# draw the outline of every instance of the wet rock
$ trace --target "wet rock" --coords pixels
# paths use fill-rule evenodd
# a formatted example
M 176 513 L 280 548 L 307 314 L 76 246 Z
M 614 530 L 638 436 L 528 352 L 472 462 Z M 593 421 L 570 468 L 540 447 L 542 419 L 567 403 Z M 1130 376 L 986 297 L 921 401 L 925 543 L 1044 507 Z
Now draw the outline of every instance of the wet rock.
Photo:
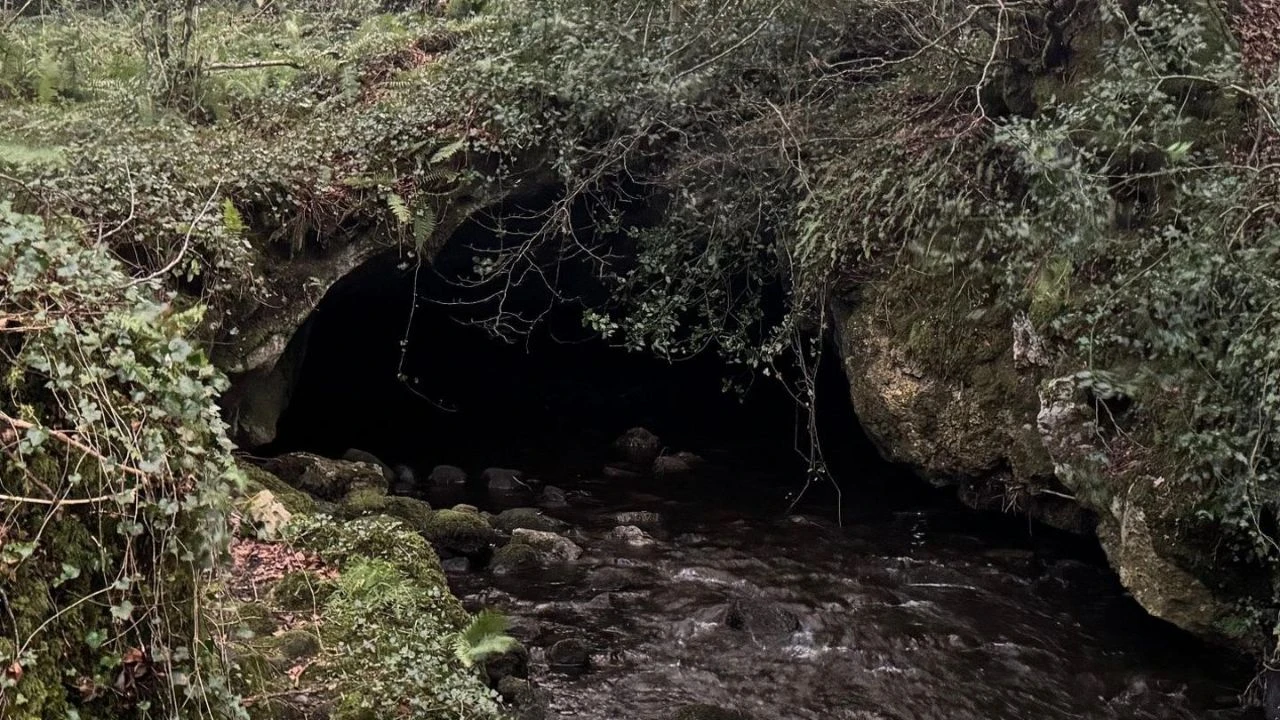
M 509 651 L 483 661 L 483 672 L 488 681 L 490 687 L 499 687 L 502 680 L 509 678 L 529 678 L 529 663 L 530 655 L 528 649 L 521 644 L 517 644 Z
M 651 467 L 654 461 L 660 454 L 662 447 L 660 438 L 645 428 L 637 427 L 628 430 L 619 437 L 614 443 L 614 448 L 620 457 L 638 467 Z
M 537 500 L 537 504 L 541 507 L 549 509 L 554 509 L 565 508 L 569 506 L 566 493 L 561 489 L 557 487 L 549 485 L 543 488 Z
M 561 669 L 583 669 L 589 665 L 590 657 L 590 647 L 584 642 L 577 639 L 564 639 L 553 644 L 547 651 L 547 661 L 551 667 Z
M 472 515 L 481 516 L 482 514 L 478 507 L 473 505 L 460 503 L 452 507 L 452 510 L 459 512 L 467 513 Z
M 514 677 L 506 677 L 499 682 L 496 688 L 503 701 L 516 710 L 516 720 L 544 720 L 547 716 L 547 702 L 544 694 L 536 690 L 528 680 Z
M 371 464 L 380 467 L 386 480 L 390 483 L 395 477 L 393 469 L 379 458 L 373 454 L 356 448 L 350 448 L 344 452 L 341 459 L 350 462 L 361 462 Z
M 412 494 L 419 490 L 417 477 L 413 468 L 407 465 L 400 464 L 393 467 L 393 478 L 391 482 L 391 486 L 392 492 L 399 494 Z
M 662 516 L 655 512 L 645 511 L 628 511 L 615 513 L 609 516 L 610 520 L 619 525 L 629 525 L 638 526 L 644 528 L 652 528 L 660 526 L 662 521 Z
M 726 626 L 755 635 L 785 635 L 800 629 L 800 622 L 796 615 L 789 610 L 767 600 L 754 598 L 733 600 L 726 611 L 724 621 Z
M 486 553 L 497 538 L 495 531 L 479 515 L 455 510 L 438 510 L 431 516 L 422 533 L 438 550 L 455 555 L 474 556 Z
M 643 478 L 644 474 L 634 469 L 624 466 L 616 464 L 611 464 L 605 466 L 602 470 L 602 475 L 607 478 L 618 480 L 634 480 Z
M 571 562 L 577 560 L 582 555 L 583 549 L 570 540 L 554 533 L 520 528 L 512 531 L 512 542 L 525 544 L 537 549 L 546 562 Z
M 506 493 L 523 491 L 531 489 L 530 485 L 523 480 L 523 473 L 517 470 L 502 468 L 487 468 L 480 474 L 487 490 Z
M 468 478 L 467 474 L 462 468 L 450 465 L 439 465 L 434 467 L 428 477 L 428 482 L 433 486 L 442 486 L 461 485 L 466 484 Z
M 568 527 L 567 523 L 545 515 L 540 510 L 533 508 L 514 508 L 505 510 L 495 517 L 493 524 L 497 529 L 506 532 L 511 532 L 517 529 L 529 529 L 550 532 L 562 531 Z
M 311 453 L 298 452 L 286 454 L 265 463 L 266 470 L 274 474 L 290 486 L 311 494 L 325 500 L 338 501 L 354 489 L 363 487 L 378 488 L 385 492 L 389 484 L 380 466 L 364 462 L 355 462 L 325 458 Z
M 652 470 L 653 474 L 660 477 L 667 476 L 685 474 L 692 472 L 693 466 L 687 461 L 677 455 L 672 456 L 664 455 L 655 459 L 652 466 Z
M 633 525 L 616 526 L 610 533 L 611 539 L 633 547 L 644 547 L 653 545 L 655 541 L 646 533 L 640 528 Z
M 462 573 L 467 572 L 471 569 L 471 564 L 469 559 L 465 557 L 454 557 L 441 560 L 441 567 L 447 573 Z
M 684 706 L 670 716 L 670 720 L 752 720 L 751 716 L 741 712 L 729 710 L 714 706 L 702 704 Z
M 602 591 L 616 591 L 632 589 L 643 586 L 645 582 L 635 574 L 621 568 L 611 567 L 605 567 L 591 573 L 586 580 L 588 587 L 593 590 Z

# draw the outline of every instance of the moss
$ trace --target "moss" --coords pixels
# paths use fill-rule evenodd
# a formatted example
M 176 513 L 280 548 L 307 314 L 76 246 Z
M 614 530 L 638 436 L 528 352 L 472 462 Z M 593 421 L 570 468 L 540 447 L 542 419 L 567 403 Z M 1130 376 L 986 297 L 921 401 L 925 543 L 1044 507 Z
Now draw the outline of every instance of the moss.
M 493 521 L 495 528 L 507 532 L 520 528 L 552 532 L 563 530 L 567 524 L 554 518 L 544 515 L 540 510 L 533 508 L 515 508 L 502 511 Z
M 278 627 L 278 623 L 272 611 L 266 604 L 259 602 L 249 602 L 241 605 L 235 610 L 236 627 L 249 632 L 255 636 L 262 637 L 274 633 Z
M 290 526 L 291 536 L 299 547 L 316 552 L 327 562 L 346 569 L 350 564 L 368 559 L 381 560 L 391 563 L 423 587 L 447 588 L 445 577 L 436 554 L 422 536 L 414 532 L 399 520 L 384 515 L 341 522 L 319 517 L 303 518 Z
M 300 629 L 294 629 L 272 637 L 267 646 L 291 664 L 299 659 L 317 654 L 321 649 L 320 639 L 314 632 Z
M 317 509 L 315 499 L 304 492 L 290 486 L 274 474 L 250 464 L 242 462 L 237 464 L 246 477 L 246 495 L 262 490 L 269 490 L 282 505 L 292 513 L 314 513 Z
M 492 543 L 495 533 L 480 515 L 454 510 L 440 510 L 433 514 L 423 529 L 423 535 L 435 545 L 444 549 L 461 554 L 471 554 L 483 551 Z
M 399 519 L 416 531 L 421 532 L 425 531 L 433 514 L 433 510 L 428 503 L 412 498 L 401 496 L 392 496 L 387 498 L 383 512 L 388 515 Z
M 349 720 L 398 716 L 403 707 L 415 708 L 414 717 L 429 720 L 460 717 L 500 717 L 500 709 L 476 672 L 462 666 L 452 652 L 452 639 L 466 624 L 468 617 L 444 585 L 418 582 L 394 562 L 358 557 L 344 569 L 336 591 L 325 605 L 323 633 L 334 650 L 337 693 L 341 699 L 332 717 Z
M 521 542 L 509 542 L 495 552 L 491 565 L 494 571 L 500 573 L 518 571 L 540 566 L 542 553 L 529 544 Z
M 311 611 L 323 605 L 324 601 L 334 590 L 334 583 L 323 579 L 310 571 L 293 571 L 280 578 L 271 589 L 270 596 L 273 603 L 282 609 L 290 611 Z
M 377 487 L 362 486 L 351 489 L 344 497 L 339 506 L 339 515 L 346 518 L 353 518 L 382 513 L 388 507 L 388 500 L 385 490 Z

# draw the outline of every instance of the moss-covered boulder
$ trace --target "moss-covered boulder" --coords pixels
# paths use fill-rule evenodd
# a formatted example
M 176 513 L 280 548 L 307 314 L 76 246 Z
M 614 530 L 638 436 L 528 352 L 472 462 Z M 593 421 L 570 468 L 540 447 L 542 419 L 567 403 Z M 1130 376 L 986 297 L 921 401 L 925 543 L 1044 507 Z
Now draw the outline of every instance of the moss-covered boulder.
M 371 515 L 381 514 L 385 512 L 388 506 L 388 498 L 385 489 L 371 486 L 361 486 L 350 489 L 342 499 L 338 507 L 338 514 L 341 518 L 350 519 Z
M 482 517 L 477 514 L 455 510 L 441 510 L 432 514 L 421 533 L 437 548 L 454 555 L 473 556 L 487 552 L 498 538 L 495 532 Z
M 513 541 L 508 543 L 497 550 L 494 554 L 490 564 L 491 571 L 497 574 L 506 574 L 519 572 L 543 566 L 543 554 L 536 548 L 526 543 Z
M 284 662 L 291 665 L 299 660 L 318 654 L 321 649 L 320 639 L 314 631 L 303 629 L 293 629 L 271 637 L 265 645 Z
M 245 494 L 250 495 L 265 490 L 271 492 L 275 500 L 279 501 L 290 513 L 314 513 L 316 509 L 316 501 L 309 495 L 291 486 L 274 474 L 254 465 L 241 461 L 237 464 L 245 478 Z
M 382 513 L 397 518 L 416 531 L 425 532 L 434 513 L 431 507 L 427 502 L 414 498 L 402 496 L 388 496 Z
M 543 514 L 541 510 L 534 508 L 511 508 L 503 511 L 497 515 L 493 522 L 494 527 L 501 531 L 509 533 L 517 529 L 528 529 L 549 532 L 560 532 L 567 528 L 568 524 L 555 518 Z
M 265 468 L 276 475 L 290 486 L 306 492 L 324 500 L 339 501 L 356 488 L 376 488 L 385 492 L 389 485 L 381 467 L 371 463 L 329 459 L 311 453 L 297 452 L 280 456 L 267 462 Z

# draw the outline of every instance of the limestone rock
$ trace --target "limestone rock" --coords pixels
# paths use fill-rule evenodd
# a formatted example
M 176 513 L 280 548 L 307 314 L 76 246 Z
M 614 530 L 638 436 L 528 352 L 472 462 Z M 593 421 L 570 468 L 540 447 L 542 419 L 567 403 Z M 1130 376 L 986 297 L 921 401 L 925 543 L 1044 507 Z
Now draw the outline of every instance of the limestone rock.
M 554 533 L 521 528 L 513 531 L 512 536 L 512 542 L 526 544 L 538 550 L 547 562 L 571 562 L 577 560 L 582 555 L 583 549 L 570 540 Z
M 341 459 L 350 462 L 362 462 L 376 465 L 382 469 L 384 476 L 390 484 L 394 479 L 395 474 L 392 468 L 375 455 L 366 451 L 355 448 L 350 448 L 343 453 Z
M 292 514 L 276 497 L 270 490 L 262 490 L 249 497 L 244 506 L 244 512 L 257 531 L 260 539 L 271 539 L 278 538 L 282 529 L 292 518 Z
M 381 468 L 374 464 L 325 458 L 311 453 L 297 452 L 280 456 L 267 462 L 266 469 L 273 473 L 290 486 L 311 494 L 325 500 L 338 501 L 353 489 L 361 487 L 378 488 L 385 492 L 389 485 Z
M 633 525 L 616 526 L 610 533 L 610 538 L 614 540 L 625 544 L 632 547 L 643 547 L 652 546 L 655 541 L 646 533 L 640 528 Z

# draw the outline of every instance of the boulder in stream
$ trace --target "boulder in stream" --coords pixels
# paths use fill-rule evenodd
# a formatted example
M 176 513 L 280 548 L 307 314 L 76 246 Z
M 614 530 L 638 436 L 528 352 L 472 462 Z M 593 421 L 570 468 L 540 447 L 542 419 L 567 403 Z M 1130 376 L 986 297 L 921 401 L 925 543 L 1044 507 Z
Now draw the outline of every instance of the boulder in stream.
M 627 511 L 610 514 L 609 519 L 619 525 L 632 525 L 644 528 L 652 528 L 660 526 L 662 521 L 661 515 L 655 512 L 647 511 Z
M 475 556 L 486 552 L 497 538 L 495 531 L 477 514 L 455 510 L 438 510 L 431 515 L 422 533 L 438 549 L 448 554 L 468 556 Z
M 590 648 L 584 641 L 576 639 L 563 639 L 553 644 L 547 651 L 547 661 L 551 667 L 559 669 L 582 669 L 588 667 L 590 660 Z
M 501 512 L 493 521 L 494 527 L 502 532 L 511 532 L 518 529 L 528 529 L 549 532 L 559 532 L 568 528 L 568 524 L 555 518 L 545 515 L 539 510 L 535 508 L 512 508 Z
M 530 484 L 524 480 L 522 471 L 504 468 L 487 468 L 481 473 L 481 478 L 486 488 L 492 492 L 509 493 L 519 492 L 533 489 Z
M 621 458 L 638 467 L 645 468 L 651 467 L 654 461 L 660 454 L 662 447 L 661 439 L 656 435 L 643 427 L 634 427 L 623 433 L 614 443 L 614 448 Z
M 432 470 L 428 477 L 428 482 L 433 486 L 441 486 L 464 485 L 468 479 L 467 473 L 461 468 L 453 465 L 437 465 Z
M 537 503 L 540 507 L 548 509 L 559 509 L 568 507 L 569 505 L 565 491 L 555 486 L 548 485 L 543 488 L 537 499 Z
M 519 543 L 530 546 L 539 552 L 545 564 L 557 562 L 571 562 L 577 560 L 583 553 L 583 549 L 570 540 L 555 533 L 521 528 L 512 531 L 512 543 Z
M 653 463 L 652 468 L 653 475 L 660 477 L 686 474 L 692 472 L 694 466 L 690 461 L 678 455 L 663 455 L 656 458 Z
M 789 610 L 777 604 L 761 598 L 745 598 L 732 601 L 726 611 L 724 621 L 725 625 L 735 630 L 745 631 L 754 635 L 787 635 L 800 629 L 800 622 L 797 616 Z
M 645 547 L 653 545 L 655 541 L 642 529 L 633 525 L 623 525 L 614 528 L 610 533 L 611 539 L 625 544 L 632 547 Z

